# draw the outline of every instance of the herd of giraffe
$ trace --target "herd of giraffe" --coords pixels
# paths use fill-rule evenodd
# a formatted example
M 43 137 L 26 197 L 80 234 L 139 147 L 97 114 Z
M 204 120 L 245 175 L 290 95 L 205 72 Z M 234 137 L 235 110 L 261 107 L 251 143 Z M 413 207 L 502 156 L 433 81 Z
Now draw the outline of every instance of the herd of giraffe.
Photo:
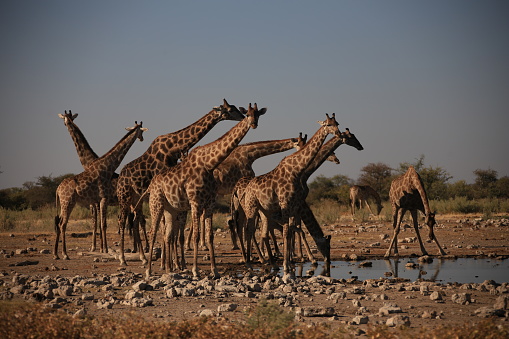
M 127 129 L 127 134 L 105 155 L 98 157 L 74 121 L 77 116 L 70 111 L 60 115 L 73 140 L 84 171 L 63 181 L 57 188 L 56 203 L 59 213 L 55 218 L 56 239 L 54 247 L 54 258 L 59 260 L 58 245 L 62 234 L 62 257 L 67 260 L 65 233 L 70 214 L 77 203 L 90 207 L 94 226 L 92 251 L 96 250 L 96 232 L 99 227 L 101 253 L 108 253 L 106 237 L 106 218 L 108 205 L 119 205 L 120 265 L 127 265 L 124 253 L 126 227 L 132 235 L 134 251 L 138 252 L 143 263 L 148 265 L 147 276 L 151 275 L 151 265 L 155 241 L 159 227 L 163 226 L 163 247 L 162 266 L 167 270 L 186 269 L 184 253 L 193 244 L 193 275 L 198 276 L 198 247 L 206 247 L 209 252 L 211 274 L 216 278 L 220 277 L 216 265 L 212 224 L 213 210 L 218 196 L 231 195 L 231 217 L 228 222 L 234 248 L 240 248 L 245 265 L 251 267 L 253 245 L 261 262 L 278 269 L 271 247 L 270 238 L 275 251 L 279 251 L 274 231 L 281 230 L 283 239 L 283 279 L 292 279 L 294 275 L 290 264 L 298 241 L 304 243 L 310 260 L 316 262 L 305 239 L 302 223 L 312 237 L 326 265 L 330 264 L 331 235 L 325 235 L 306 200 L 309 190 L 306 180 L 327 160 L 340 163 L 334 152 L 342 143 L 363 151 L 363 147 L 349 128 L 341 132 L 334 113 L 323 121 L 318 121 L 320 127 L 309 140 L 300 133 L 297 138 L 254 142 L 245 144 L 239 144 L 250 129 L 257 129 L 259 117 L 266 113 L 266 108 L 259 109 L 256 103 L 245 108 L 231 105 L 223 98 L 223 104 L 213 109 L 196 122 L 180 130 L 157 137 L 143 154 L 123 167 L 119 174 L 114 173 L 136 140 L 143 141 L 143 132 L 147 130 L 141 123 Z M 386 257 L 390 256 L 391 249 L 397 255 L 397 238 L 402 218 L 408 209 L 411 213 L 422 253 L 426 254 L 418 229 L 417 209 L 425 214 L 430 237 L 437 245 L 441 255 L 446 254 L 439 244 L 433 231 L 435 219 L 430 209 L 422 181 L 414 168 L 410 167 L 406 174 L 392 182 L 390 193 L 394 232 Z M 261 157 L 293 149 L 297 150 L 283 159 L 272 171 L 257 177 L 252 168 L 253 162 Z M 379 195 L 370 186 L 356 186 L 351 187 L 352 215 L 357 201 L 364 202 L 371 212 L 367 199 L 373 197 L 379 214 L 382 206 Z M 224 120 L 237 121 L 236 125 L 218 139 L 206 145 L 193 148 L 215 125 Z M 150 236 L 147 236 L 142 206 L 148 200 L 152 224 Z M 191 226 L 186 245 L 184 230 L 190 210 Z M 260 231 L 261 247 L 265 249 L 265 256 L 255 237 L 257 227 Z M 146 247 L 142 245 L 140 230 L 145 235 Z M 148 260 L 144 254 L 148 246 Z

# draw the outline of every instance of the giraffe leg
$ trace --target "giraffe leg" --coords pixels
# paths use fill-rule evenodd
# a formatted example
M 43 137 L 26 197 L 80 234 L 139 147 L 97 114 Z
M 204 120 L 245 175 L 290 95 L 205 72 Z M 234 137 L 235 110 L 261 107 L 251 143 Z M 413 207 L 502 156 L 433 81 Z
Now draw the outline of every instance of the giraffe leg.
M 149 251 L 148 256 L 148 261 L 146 273 L 147 278 L 151 276 L 151 268 L 153 252 L 155 241 L 159 227 L 163 214 L 163 209 L 164 209 L 162 204 L 156 202 L 152 203 L 153 196 L 150 197 L 151 202 L 150 206 L 152 222 L 151 238 Z
M 98 224 L 97 221 L 97 207 L 95 204 L 91 204 L 90 207 L 91 216 L 93 227 L 93 235 L 91 251 L 93 252 L 96 251 L 96 240 Z
M 284 219 L 289 221 L 283 225 L 283 269 L 284 273 L 283 277 L 283 281 L 294 278 L 294 273 L 290 265 L 290 253 L 291 249 L 290 247 L 290 243 L 292 239 L 293 228 L 295 227 L 294 217 L 290 215 L 287 219 L 288 213 L 286 211 L 282 213 Z
M 212 213 L 208 212 L 213 209 L 209 207 L 206 210 L 204 215 L 205 227 L 205 238 L 206 244 L 209 249 L 210 257 L 210 261 L 211 271 L 213 275 L 214 279 L 218 279 L 220 276 L 217 269 L 216 264 L 215 258 L 214 237 L 214 233 L 212 229 Z
M 367 199 L 365 200 L 365 204 L 368 209 L 370 213 L 374 215 L 374 214 L 371 209 Z
M 447 254 L 442 248 L 438 242 L 438 241 L 435 234 L 433 234 L 433 239 L 435 242 L 439 250 L 439 254 L 441 255 L 445 255 Z
M 192 222 L 192 232 L 193 232 L 192 236 L 194 248 L 193 249 L 193 265 L 192 272 L 194 277 L 199 277 L 198 266 L 198 248 L 199 244 L 200 222 L 200 216 L 198 208 L 194 204 L 191 206 Z
M 119 198 L 119 205 L 118 224 L 120 235 L 120 252 L 119 257 L 120 265 L 123 266 L 127 266 L 127 264 L 125 258 L 124 248 L 125 240 L 125 228 L 127 216 L 128 211 L 127 213 L 128 206 L 124 205 L 120 200 Z
M 186 251 L 190 251 L 191 249 L 191 245 L 193 234 L 193 229 L 191 226 L 190 229 L 186 238 L 185 245 L 185 249 Z
M 420 235 L 418 224 L 418 215 L 417 210 L 410 210 L 411 215 L 413 220 L 413 226 L 417 236 L 422 254 L 423 255 L 428 255 L 428 254 L 423 244 L 422 239 Z
M 186 223 L 187 217 L 187 211 L 186 211 L 179 213 L 177 216 L 177 226 L 175 230 L 175 244 L 174 242 L 175 253 L 177 253 L 177 238 L 179 242 L 180 254 L 180 262 L 177 266 L 182 270 L 186 269 L 186 262 L 184 252 L 184 231 Z
M 398 255 L 397 241 L 397 237 L 399 233 L 401 221 L 405 212 L 405 210 L 401 208 L 397 209 L 393 209 L 393 228 L 394 230 L 393 237 L 391 240 L 390 245 L 384 257 L 389 259 L 392 248 L 394 247 L 394 255 Z
M 102 198 L 100 204 L 101 229 L 101 253 L 108 253 L 107 240 L 106 234 L 107 226 L 107 209 L 108 207 L 106 198 Z

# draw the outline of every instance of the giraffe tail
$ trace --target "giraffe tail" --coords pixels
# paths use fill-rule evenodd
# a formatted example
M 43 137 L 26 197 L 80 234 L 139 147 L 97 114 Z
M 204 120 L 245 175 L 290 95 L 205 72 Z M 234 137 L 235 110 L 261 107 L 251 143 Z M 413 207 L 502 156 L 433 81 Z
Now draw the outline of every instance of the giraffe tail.
M 59 196 L 57 191 L 56 196 L 56 209 L 57 213 L 54 219 L 55 228 L 55 232 L 58 233 L 59 227 L 59 226 L 61 219 L 59 215 L 59 209 L 60 201 Z

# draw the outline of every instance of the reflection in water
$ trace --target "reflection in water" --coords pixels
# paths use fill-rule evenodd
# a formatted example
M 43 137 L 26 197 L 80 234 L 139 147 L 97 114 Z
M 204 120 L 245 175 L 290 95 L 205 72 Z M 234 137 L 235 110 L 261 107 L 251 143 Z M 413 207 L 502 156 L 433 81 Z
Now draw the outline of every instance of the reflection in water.
M 498 283 L 509 282 L 509 260 L 483 259 L 470 258 L 448 259 L 435 258 L 427 262 L 419 262 L 415 258 L 379 259 L 369 260 L 371 267 L 359 267 L 360 262 L 353 261 L 334 261 L 327 267 L 309 263 L 300 264 L 296 266 L 296 275 L 302 278 L 305 271 L 305 276 L 311 276 L 320 274 L 330 276 L 337 279 L 348 279 L 356 276 L 360 280 L 384 278 L 402 278 L 415 281 L 419 279 L 444 283 L 450 282 L 467 283 L 481 283 L 487 280 L 493 280 Z

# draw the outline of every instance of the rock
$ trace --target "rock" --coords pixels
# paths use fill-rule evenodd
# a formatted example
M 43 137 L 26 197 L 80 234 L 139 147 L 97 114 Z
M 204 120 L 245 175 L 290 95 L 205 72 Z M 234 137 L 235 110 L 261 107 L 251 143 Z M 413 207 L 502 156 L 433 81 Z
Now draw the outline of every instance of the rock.
M 437 315 L 436 311 L 424 311 L 421 316 L 422 318 L 427 319 L 434 319 L 438 316 Z
M 496 309 L 489 307 L 482 307 L 478 309 L 473 313 L 479 317 L 481 317 L 485 318 L 493 316 L 504 317 L 505 315 L 505 311 L 500 309 Z
M 507 296 L 501 296 L 497 298 L 495 303 L 494 306 L 495 309 L 505 310 L 509 309 L 509 297 Z
M 454 303 L 457 303 L 463 305 L 467 305 L 471 303 L 471 295 L 467 293 L 461 293 L 457 294 L 453 294 L 451 298 Z
M 369 317 L 367 316 L 356 316 L 352 319 L 351 323 L 355 325 L 367 324 L 369 321 Z
M 397 315 L 387 319 L 386 324 L 387 326 L 391 327 L 408 326 L 406 327 L 410 326 L 410 319 L 408 316 L 404 315 Z
M 395 313 L 402 313 L 402 309 L 396 305 L 392 304 L 385 304 L 383 307 L 379 308 L 379 315 L 387 315 Z
M 442 296 L 440 292 L 436 291 L 435 291 L 431 293 L 430 298 L 430 299 L 435 301 L 440 300 L 442 300 Z
M 218 312 L 232 312 L 237 309 L 238 305 L 234 303 L 230 303 L 226 304 L 222 304 L 218 306 Z
M 204 309 L 206 310 L 202 310 L 199 315 L 200 316 L 210 317 L 214 316 L 214 311 L 209 309 Z
M 96 302 L 96 307 L 99 309 L 111 309 L 113 306 L 113 302 L 105 300 L 98 300 L 97 304 Z
M 333 307 L 320 307 L 307 306 L 303 307 L 298 307 L 295 309 L 296 315 L 302 316 L 305 317 L 311 317 L 332 316 L 336 313 L 335 312 Z
M 85 309 L 83 308 L 80 309 L 73 314 L 73 318 L 77 318 L 81 319 L 85 317 L 87 313 Z
M 94 300 L 94 294 L 90 293 L 84 293 L 86 294 L 82 294 L 81 299 L 84 300 Z

